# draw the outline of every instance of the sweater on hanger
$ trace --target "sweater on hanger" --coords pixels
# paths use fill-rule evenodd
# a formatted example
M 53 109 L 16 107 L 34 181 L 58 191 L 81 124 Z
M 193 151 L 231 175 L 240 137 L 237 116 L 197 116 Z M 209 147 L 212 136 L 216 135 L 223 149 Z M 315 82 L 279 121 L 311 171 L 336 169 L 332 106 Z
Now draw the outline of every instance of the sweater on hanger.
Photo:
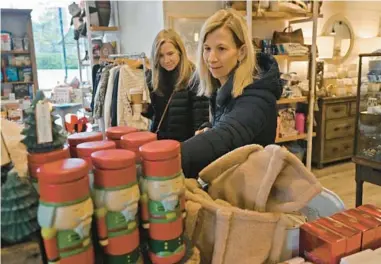
M 114 87 L 116 73 L 119 72 L 120 66 L 115 66 L 117 67 L 113 67 L 110 71 L 110 74 L 107 86 L 107 88 L 104 101 L 103 110 L 103 114 L 105 125 L 105 129 L 109 128 L 111 125 L 111 112 L 112 98 Z

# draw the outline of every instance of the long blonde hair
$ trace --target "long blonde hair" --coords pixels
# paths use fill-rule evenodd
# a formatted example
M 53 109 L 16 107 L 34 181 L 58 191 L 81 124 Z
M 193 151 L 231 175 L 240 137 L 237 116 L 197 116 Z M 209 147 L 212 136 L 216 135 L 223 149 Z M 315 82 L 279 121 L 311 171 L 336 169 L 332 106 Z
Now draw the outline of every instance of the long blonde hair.
M 233 38 L 238 49 L 243 45 L 246 45 L 246 55 L 237 67 L 235 71 L 232 94 L 234 98 L 242 94 L 244 88 L 253 82 L 253 80 L 257 73 L 257 68 L 255 54 L 252 42 L 249 37 L 248 30 L 244 18 L 238 13 L 232 9 L 223 9 L 218 11 L 206 20 L 201 30 L 197 53 L 197 73 L 200 80 L 200 84 L 198 94 L 201 95 L 210 96 L 219 86 L 219 82 L 211 74 L 203 57 L 203 46 L 208 34 L 220 28 L 224 27 L 230 30 L 233 35 Z
M 192 76 L 194 70 L 194 66 L 192 62 L 188 58 L 185 47 L 180 37 L 174 30 L 170 29 L 164 29 L 158 33 L 153 43 L 151 53 L 152 75 L 151 84 L 152 82 L 153 90 L 155 91 L 159 90 L 160 72 L 161 68 L 160 63 L 160 50 L 161 46 L 165 43 L 169 43 L 173 44 L 176 49 L 179 53 L 180 59 L 178 67 L 178 77 L 176 81 L 174 90 L 176 91 L 184 89 L 187 87 Z

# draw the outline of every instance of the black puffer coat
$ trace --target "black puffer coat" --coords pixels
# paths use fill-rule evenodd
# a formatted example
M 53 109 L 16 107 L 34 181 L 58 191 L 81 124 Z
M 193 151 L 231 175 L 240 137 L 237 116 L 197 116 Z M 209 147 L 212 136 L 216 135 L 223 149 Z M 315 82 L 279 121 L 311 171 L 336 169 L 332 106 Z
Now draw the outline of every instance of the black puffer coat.
M 188 140 L 182 143 L 181 147 L 183 172 L 186 177 L 197 177 L 200 171 L 212 162 L 227 153 L 239 147 L 250 144 L 259 144 L 263 146 L 274 143 L 275 141 L 277 122 L 277 109 L 276 100 L 280 98 L 282 90 L 278 65 L 274 58 L 264 54 L 257 54 L 257 60 L 260 68 L 259 77 L 253 83 L 246 87 L 241 95 L 235 98 L 231 96 L 233 85 L 233 74 L 229 79 L 217 92 L 212 95 L 210 100 L 212 116 L 212 128 L 207 131 Z
M 170 103 L 166 114 L 160 127 L 158 134 L 158 139 L 174 139 L 182 142 L 193 136 L 195 132 L 201 125 L 209 120 L 209 103 L 207 98 L 196 96 L 196 92 L 199 84 L 195 82 L 186 87 L 185 89 L 175 92 Z M 146 77 L 148 86 L 151 92 L 151 103 L 147 112 L 142 115 L 152 120 L 151 131 L 156 132 L 162 115 L 172 92 L 176 78 L 176 72 L 166 74 L 162 89 L 163 93 L 154 92 L 150 81 L 151 79 L 151 71 L 148 71 Z

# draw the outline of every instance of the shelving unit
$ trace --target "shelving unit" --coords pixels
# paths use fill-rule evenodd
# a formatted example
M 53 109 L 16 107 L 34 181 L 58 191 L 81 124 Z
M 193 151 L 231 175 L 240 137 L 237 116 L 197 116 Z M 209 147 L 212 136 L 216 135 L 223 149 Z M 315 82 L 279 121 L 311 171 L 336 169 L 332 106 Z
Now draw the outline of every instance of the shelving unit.
M 277 104 L 280 105 L 290 104 L 301 103 L 306 103 L 308 102 L 308 98 L 305 96 L 301 96 L 303 97 L 287 98 L 282 98 L 277 101 Z
M 299 134 L 294 136 L 284 137 L 276 139 L 276 143 L 282 143 L 289 142 L 297 140 L 306 140 L 308 136 L 308 134 L 306 133 L 302 133 L 304 134 Z M 314 138 L 316 135 L 316 134 L 314 131 L 312 135 Z
M 313 17 L 313 13 L 290 13 L 286 12 L 268 11 L 263 11 L 259 13 L 253 12 L 252 11 L 251 17 L 252 15 L 252 20 L 289 20 L 306 19 L 310 19 Z M 245 17 L 247 16 L 247 12 L 245 11 L 238 11 Z M 318 17 L 322 17 L 321 15 Z
M 99 57 L 94 56 L 93 51 L 93 40 L 102 39 L 102 43 L 106 33 L 107 34 L 113 34 L 113 38 L 116 43 L 116 53 L 120 53 L 120 32 L 118 10 L 118 1 L 110 1 L 111 7 L 111 14 L 109 26 L 97 26 L 91 25 L 89 19 L 86 24 L 87 28 L 87 36 L 85 39 L 89 58 L 89 62 L 83 63 L 81 60 L 81 55 L 79 42 L 77 42 L 78 56 L 78 60 L 80 72 L 80 78 L 82 83 L 82 69 L 86 67 L 86 68 L 90 68 L 90 72 L 94 65 L 98 63 Z M 94 120 L 93 128 L 95 127 L 99 127 L 99 130 L 104 131 L 104 125 L 102 122 L 103 118 L 99 120 Z M 84 1 L 85 5 L 85 10 L 86 14 L 90 14 L 89 9 L 91 1 Z M 83 97 L 84 99 L 85 95 L 90 93 L 85 88 L 83 91 Z M 92 78 L 90 78 L 89 81 L 91 88 L 92 86 Z M 90 112 L 86 112 L 86 115 L 91 114 Z M 84 106 L 85 101 L 83 98 L 83 104 Z
M 315 100 L 315 90 L 311 87 L 315 87 L 316 69 L 316 61 L 317 55 L 316 51 L 317 29 L 317 24 L 318 18 L 323 16 L 318 14 L 319 6 L 318 0 L 313 2 L 313 12 L 309 13 L 298 13 L 276 12 L 269 12 L 265 11 L 257 12 L 253 12 L 252 8 L 253 2 L 250 0 L 246 2 L 246 11 L 240 11 L 241 14 L 246 17 L 247 24 L 249 32 L 249 37 L 252 38 L 253 21 L 264 20 L 287 20 L 289 24 L 295 24 L 295 23 L 311 21 L 313 22 L 313 26 L 312 35 L 313 33 L 312 42 L 311 53 L 305 56 L 274 55 L 277 62 L 286 60 L 288 65 L 294 61 L 304 61 L 309 62 L 309 74 L 310 78 L 309 97 L 291 98 L 286 98 L 278 100 L 277 104 L 280 105 L 302 103 L 308 103 L 307 129 L 307 133 L 297 135 L 290 137 L 278 138 L 276 143 L 283 143 L 302 139 L 307 141 L 307 147 L 306 156 L 307 154 L 306 164 L 307 168 L 311 170 L 312 154 L 312 138 L 317 135 L 313 131 L 314 110 Z
M 30 65 L 26 66 L 10 66 L 17 68 L 25 68 L 27 67 L 32 69 L 31 76 L 32 74 L 32 81 L 29 82 L 19 81 L 10 82 L 6 81 L 1 83 L 2 89 L 6 84 L 13 85 L 28 84 L 33 85 L 33 95 L 38 89 L 38 85 L 37 68 L 34 45 L 34 41 L 32 27 L 31 15 L 32 9 L 1 9 L 1 27 L 2 31 L 10 32 L 12 35 L 12 37 L 22 38 L 25 36 L 28 40 L 28 50 L 7 50 L 1 51 L 1 57 L 2 61 L 5 56 L 7 57 L 21 55 L 29 56 L 30 60 Z

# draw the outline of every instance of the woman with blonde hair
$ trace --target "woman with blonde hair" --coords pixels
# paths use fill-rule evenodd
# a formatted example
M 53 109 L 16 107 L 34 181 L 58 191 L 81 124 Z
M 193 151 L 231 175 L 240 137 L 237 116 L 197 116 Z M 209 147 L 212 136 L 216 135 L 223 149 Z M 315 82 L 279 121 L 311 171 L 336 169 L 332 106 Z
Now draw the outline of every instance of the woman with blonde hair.
M 182 167 L 186 177 L 197 177 L 199 172 L 205 167 L 220 157 L 236 148 L 249 144 L 259 144 L 263 146 L 274 143 L 276 134 L 277 118 L 276 100 L 280 98 L 282 89 L 278 64 L 271 56 L 259 53 L 255 54 L 252 42 L 249 38 L 247 27 L 243 17 L 233 10 L 220 10 L 206 20 L 201 30 L 198 49 L 197 71 L 200 82 L 199 95 L 204 95 L 210 97 L 211 123 L 203 129 L 197 132 L 196 136 L 182 143 Z
M 194 70 L 194 64 L 189 60 L 183 43 L 179 35 L 174 31 L 169 29 L 160 31 L 156 37 L 153 44 L 151 54 L 151 66 L 152 70 L 147 73 L 147 83 L 151 93 L 151 103 L 146 112 L 142 114 L 152 120 L 151 131 L 157 133 L 159 139 L 174 139 L 179 141 L 183 141 L 193 136 L 195 132 L 200 126 L 209 119 L 209 109 L 207 97 L 200 97 L 196 95 L 199 82 L 196 80 L 191 80 Z

